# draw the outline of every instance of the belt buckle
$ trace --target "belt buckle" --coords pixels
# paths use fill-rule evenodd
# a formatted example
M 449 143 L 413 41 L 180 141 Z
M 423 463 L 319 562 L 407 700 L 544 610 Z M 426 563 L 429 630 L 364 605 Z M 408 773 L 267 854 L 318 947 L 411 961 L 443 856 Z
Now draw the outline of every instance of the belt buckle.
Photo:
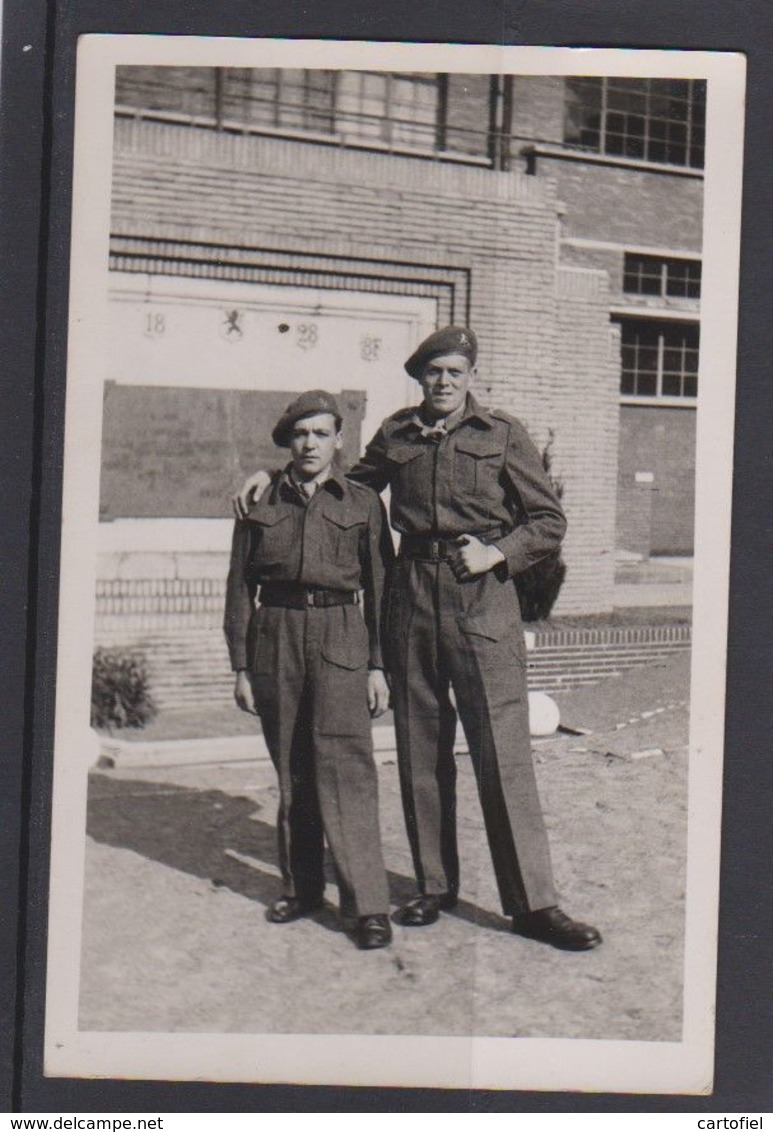
M 306 592 L 306 603 L 308 607 L 316 607 L 316 593 L 314 589 L 310 588 Z
M 437 539 L 432 539 L 430 542 L 430 546 L 431 558 L 439 560 L 441 557 L 441 540 Z

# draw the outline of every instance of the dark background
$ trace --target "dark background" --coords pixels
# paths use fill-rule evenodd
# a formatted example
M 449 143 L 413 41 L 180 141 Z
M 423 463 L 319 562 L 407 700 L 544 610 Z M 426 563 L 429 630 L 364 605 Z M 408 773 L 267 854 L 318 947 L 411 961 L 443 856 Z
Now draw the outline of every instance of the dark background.
M 0 310 L 0 378 L 3 382 L 1 532 L 3 544 L 0 706 L 6 756 L 0 763 L 0 834 L 4 865 L 0 872 L 0 1107 L 30 1112 L 233 1111 L 713 1112 L 771 1111 L 773 1057 L 770 862 L 773 858 L 769 800 L 772 795 L 769 627 L 772 602 L 768 574 L 773 555 L 770 439 L 773 399 L 769 342 L 773 125 L 770 112 L 773 35 L 768 0 L 731 5 L 721 0 L 658 0 L 628 6 L 616 0 L 513 0 L 499 4 L 488 0 L 393 0 L 387 7 L 378 0 L 288 0 L 281 5 L 264 0 L 157 0 L 151 5 L 128 0 L 5 0 L 0 118 L 0 210 L 3 304 Z M 716 1086 L 712 1098 L 342 1088 L 42 1079 L 45 945 L 65 369 L 75 47 L 77 34 L 96 31 L 454 42 L 719 49 L 746 52 L 748 72 L 740 326 L 721 890 Z
M 281 466 L 283 461 L 271 439 L 272 424 L 279 419 L 288 402 L 288 392 L 232 389 L 224 390 L 122 385 L 109 381 L 105 383 L 103 430 L 103 458 L 100 487 L 100 519 L 160 517 L 176 514 L 197 518 L 231 518 L 230 500 L 234 484 L 243 481 L 255 467 Z M 357 390 L 344 390 L 338 398 L 344 426 L 341 459 L 345 469 L 355 464 L 361 448 L 361 423 L 365 410 L 365 393 Z

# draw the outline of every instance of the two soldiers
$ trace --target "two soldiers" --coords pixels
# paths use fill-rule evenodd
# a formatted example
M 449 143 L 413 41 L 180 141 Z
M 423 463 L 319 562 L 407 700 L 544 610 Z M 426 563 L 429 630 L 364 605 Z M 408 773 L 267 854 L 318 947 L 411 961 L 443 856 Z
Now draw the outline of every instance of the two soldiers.
M 458 712 L 468 741 L 503 910 L 512 920 L 513 932 L 568 950 L 587 950 L 602 942 L 597 929 L 569 918 L 557 905 L 545 828 L 537 791 L 530 746 L 524 642 L 514 576 L 559 547 L 566 523 L 533 444 L 522 425 L 506 413 L 481 407 L 470 392 L 477 356 L 477 341 L 471 329 L 449 326 L 427 337 L 405 365 L 423 389 L 420 408 L 402 410 L 386 420 L 346 479 L 375 492 L 391 487 L 391 524 L 402 540 L 388 589 L 385 647 L 395 719 L 402 800 L 419 893 L 399 911 L 403 926 L 431 925 L 458 901 L 459 869 L 456 837 L 454 735 Z M 246 482 L 239 497 L 241 509 L 267 483 L 264 473 Z

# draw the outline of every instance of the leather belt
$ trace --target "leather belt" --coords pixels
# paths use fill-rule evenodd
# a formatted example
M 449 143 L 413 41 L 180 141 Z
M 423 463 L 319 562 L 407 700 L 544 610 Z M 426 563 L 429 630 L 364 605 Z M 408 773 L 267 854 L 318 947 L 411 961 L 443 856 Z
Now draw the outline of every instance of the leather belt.
M 409 534 L 405 534 L 401 536 L 400 555 L 407 558 L 433 562 L 447 561 L 458 549 L 460 545 L 460 539 L 465 535 L 460 535 L 453 538 L 438 538 Z M 475 533 L 470 532 L 471 536 L 476 538 L 486 545 L 504 536 L 508 532 L 503 528 L 499 527 L 485 532 Z
M 270 582 L 260 586 L 259 601 L 262 606 L 296 609 L 317 608 L 326 608 L 345 605 L 355 605 L 359 603 L 359 592 L 321 587 L 309 587 L 294 583 Z

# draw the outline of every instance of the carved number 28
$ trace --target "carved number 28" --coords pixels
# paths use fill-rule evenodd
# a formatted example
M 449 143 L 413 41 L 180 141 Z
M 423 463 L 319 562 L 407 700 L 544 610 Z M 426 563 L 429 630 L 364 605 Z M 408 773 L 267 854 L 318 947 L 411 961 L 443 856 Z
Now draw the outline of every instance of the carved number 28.
M 296 336 L 297 344 L 301 349 L 310 349 L 316 347 L 318 340 L 318 328 L 316 324 L 312 323 L 302 323 L 297 326 Z

